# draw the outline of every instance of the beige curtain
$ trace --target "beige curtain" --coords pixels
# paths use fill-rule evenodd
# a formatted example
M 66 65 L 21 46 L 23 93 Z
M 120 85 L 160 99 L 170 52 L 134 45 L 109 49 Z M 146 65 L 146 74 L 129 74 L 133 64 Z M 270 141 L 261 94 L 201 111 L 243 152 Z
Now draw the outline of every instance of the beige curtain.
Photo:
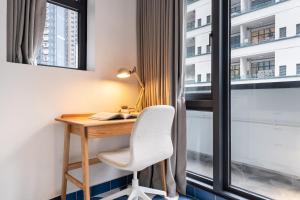
M 29 64 L 34 64 L 38 48 L 41 44 L 44 28 L 46 16 L 46 0 L 7 0 L 7 61 L 10 62 Z
M 145 84 L 145 95 L 143 101 L 143 107 L 161 104 L 172 104 L 176 109 L 176 113 L 172 136 L 174 148 L 174 153 L 171 159 L 167 160 L 167 184 L 168 194 L 171 198 L 176 195 L 176 191 L 185 195 L 186 185 L 186 127 L 185 102 L 183 92 L 183 81 L 184 74 L 182 56 L 182 49 L 183 39 L 182 35 L 183 13 L 183 0 L 137 0 L 137 7 L 138 11 L 137 18 L 138 40 L 138 64 L 139 70 L 142 80 Z M 146 169 L 140 173 L 140 180 L 142 185 L 161 189 L 162 187 L 159 164 Z

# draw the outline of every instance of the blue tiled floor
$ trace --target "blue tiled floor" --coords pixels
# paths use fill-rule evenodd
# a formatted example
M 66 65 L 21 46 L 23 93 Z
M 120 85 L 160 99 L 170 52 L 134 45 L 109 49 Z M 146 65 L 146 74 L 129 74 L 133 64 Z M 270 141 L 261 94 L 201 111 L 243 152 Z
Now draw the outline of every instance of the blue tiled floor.
M 184 196 L 180 196 L 179 200 L 192 200 L 192 198 L 186 197 Z M 164 198 L 159 196 L 156 196 L 152 199 L 155 200 L 164 200 Z M 127 200 L 127 196 L 123 196 L 125 197 L 121 197 L 116 200 Z M 98 200 L 102 199 L 98 197 L 95 197 L 91 198 L 91 200 Z

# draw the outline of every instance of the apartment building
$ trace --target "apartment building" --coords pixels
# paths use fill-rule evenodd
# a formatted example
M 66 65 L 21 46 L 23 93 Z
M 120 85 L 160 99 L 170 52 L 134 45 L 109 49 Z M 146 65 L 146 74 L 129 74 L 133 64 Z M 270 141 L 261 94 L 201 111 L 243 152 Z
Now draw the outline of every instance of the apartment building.
M 65 66 L 76 68 L 78 65 L 78 41 L 78 14 L 74 11 L 53 5 L 48 3 L 47 8 L 46 20 L 43 39 L 42 45 L 39 51 L 39 54 L 37 58 L 37 63 L 42 65 Z
M 231 14 L 232 18 L 231 23 L 231 74 L 232 84 L 244 84 L 289 81 L 299 80 L 300 70 L 300 57 L 291 56 L 300 52 L 300 1 L 296 0 L 231 0 Z M 211 79 L 211 60 L 209 36 L 211 32 L 211 0 L 187 0 L 186 39 L 186 87 L 190 87 L 209 86 Z

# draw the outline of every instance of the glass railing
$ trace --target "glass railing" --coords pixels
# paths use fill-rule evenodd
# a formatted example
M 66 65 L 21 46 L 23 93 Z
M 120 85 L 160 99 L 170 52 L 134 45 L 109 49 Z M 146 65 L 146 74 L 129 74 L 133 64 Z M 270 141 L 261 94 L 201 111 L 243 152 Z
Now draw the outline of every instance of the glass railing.
M 187 47 L 186 55 L 187 54 L 186 56 L 189 58 L 190 57 L 194 57 L 195 55 L 195 46 L 191 46 L 193 47 Z
M 242 13 L 241 12 L 241 4 L 239 3 L 232 5 L 231 10 L 231 14 L 234 15 Z
M 246 77 L 249 79 L 265 79 L 274 78 L 275 76 L 275 69 L 270 69 L 266 70 L 260 70 L 256 73 L 251 74 Z
M 185 84 L 188 85 L 195 84 L 196 83 L 195 79 L 191 79 L 189 80 L 185 80 Z
M 276 1 L 274 0 L 269 0 L 267 1 L 266 1 L 262 3 L 252 4 L 250 10 L 255 10 L 271 6 L 272 5 L 276 4 Z
M 244 47 L 248 47 L 262 44 L 269 43 L 275 41 L 275 37 L 270 37 L 270 38 L 263 40 L 262 40 L 255 42 L 250 42 L 241 44 L 237 43 L 231 44 L 231 47 L 232 49 Z
M 191 31 L 191 30 L 195 29 L 195 21 L 190 21 L 192 22 L 188 22 L 187 25 L 187 31 Z
M 232 9 L 231 16 L 234 17 L 251 12 L 261 9 L 269 7 L 283 2 L 287 1 L 289 0 L 280 0 L 276 2 L 275 0 L 268 0 L 268 1 L 257 3 L 253 3 L 247 10 L 243 11 L 235 11 L 233 7 Z
M 241 79 L 240 75 L 231 75 L 231 80 L 237 80 Z
M 200 0 L 186 0 L 187 4 L 191 4 L 198 1 Z

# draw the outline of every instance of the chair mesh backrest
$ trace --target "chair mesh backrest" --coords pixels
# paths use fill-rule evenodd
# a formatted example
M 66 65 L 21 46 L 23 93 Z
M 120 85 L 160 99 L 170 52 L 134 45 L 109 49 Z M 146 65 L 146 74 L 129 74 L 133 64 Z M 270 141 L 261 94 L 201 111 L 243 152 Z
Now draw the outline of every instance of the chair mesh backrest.
M 131 155 L 132 157 L 131 164 L 136 165 L 134 164 L 149 166 L 165 159 L 169 158 L 173 153 L 173 147 L 171 138 L 172 126 L 173 123 L 175 110 L 172 106 L 161 105 L 159 106 L 154 106 L 146 108 L 139 116 L 136 123 L 131 136 L 130 143 Z

